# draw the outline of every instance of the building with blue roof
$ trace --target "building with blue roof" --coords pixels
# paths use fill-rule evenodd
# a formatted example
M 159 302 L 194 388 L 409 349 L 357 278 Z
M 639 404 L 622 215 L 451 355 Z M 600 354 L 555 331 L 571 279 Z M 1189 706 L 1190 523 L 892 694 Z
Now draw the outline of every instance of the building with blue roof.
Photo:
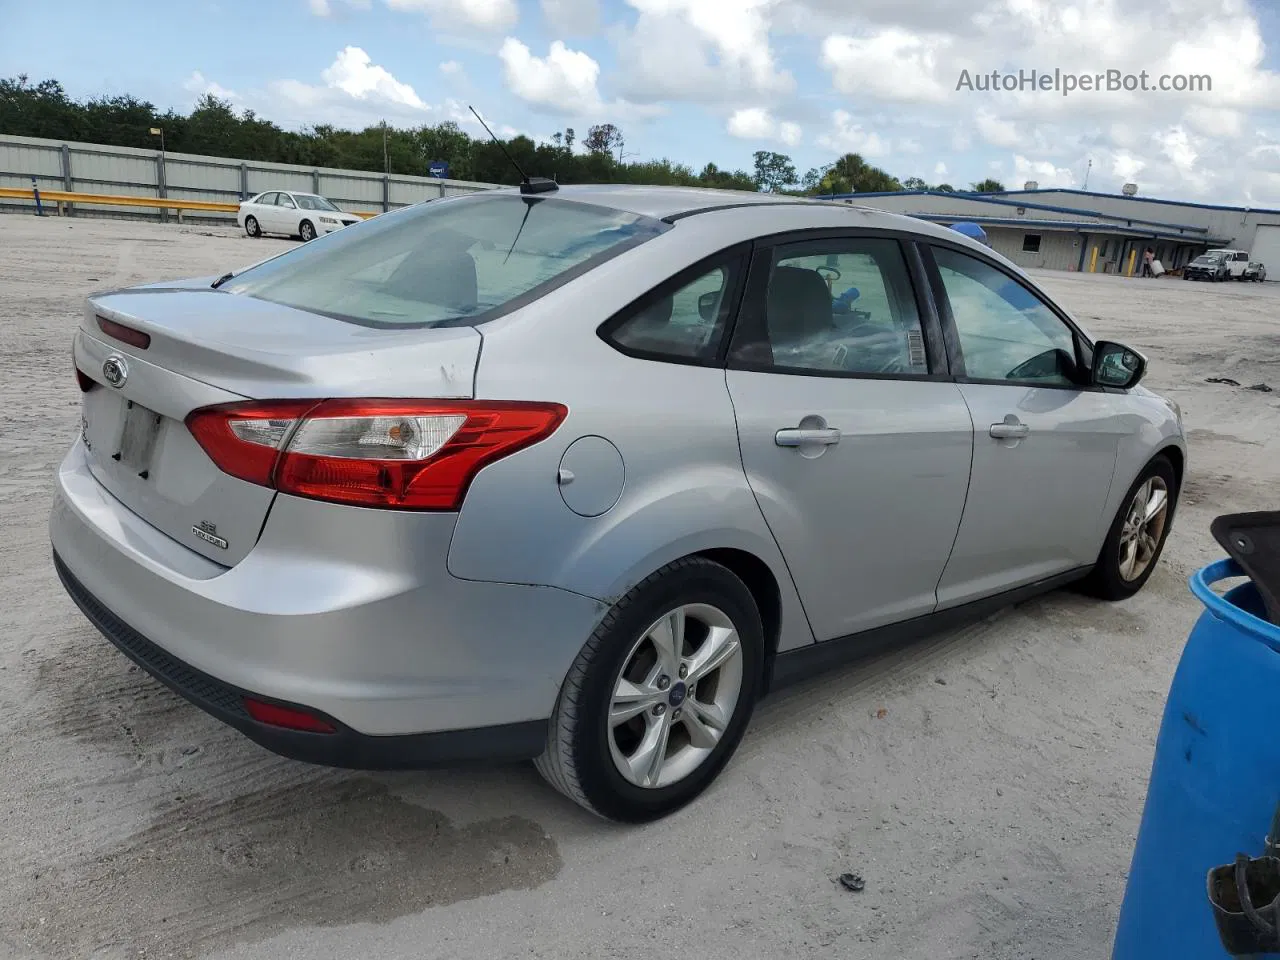
M 1226 248 L 1248 251 L 1249 258 L 1274 267 L 1267 272 L 1280 281 L 1280 210 L 1216 205 L 1060 188 L 1040 189 L 1029 184 L 1027 189 L 991 193 L 916 191 L 833 195 L 827 199 L 901 213 L 943 224 L 966 222 L 980 224 L 993 248 L 1023 267 L 1120 274 L 1139 273 L 1143 251 L 1150 246 L 1167 270 L 1176 271 L 1207 249 Z

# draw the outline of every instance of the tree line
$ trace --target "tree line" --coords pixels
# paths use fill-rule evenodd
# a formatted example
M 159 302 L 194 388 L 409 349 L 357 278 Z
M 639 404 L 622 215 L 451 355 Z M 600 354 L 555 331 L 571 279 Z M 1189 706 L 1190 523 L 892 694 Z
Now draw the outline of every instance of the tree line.
M 622 183 L 695 186 L 814 195 L 924 189 L 955 191 L 949 183 L 930 186 L 916 176 L 900 180 L 853 153 L 799 176 L 789 156 L 771 151 L 756 151 L 751 171 L 722 169 L 709 161 L 701 170 L 665 159 L 625 161 L 623 132 L 610 122 L 590 126 L 579 143 L 576 130 L 568 127 L 540 143 L 520 134 L 497 144 L 487 137 L 473 137 L 451 121 L 409 128 L 375 125 L 356 131 L 322 124 L 296 131 L 286 130 L 246 109 L 238 112 L 232 103 L 206 93 L 186 115 L 171 109 L 161 112 L 151 103 L 127 94 L 74 100 L 55 79 L 32 83 L 26 75 L 0 79 L 0 133 L 152 149 L 162 144 L 153 129 L 163 130 L 164 147 L 170 151 L 249 160 L 373 171 L 422 176 L 432 162 L 447 162 L 449 178 L 515 185 L 520 178 L 506 154 L 532 175 L 552 177 L 562 183 Z M 971 186 L 974 191 L 1004 190 L 997 180 L 986 180 Z

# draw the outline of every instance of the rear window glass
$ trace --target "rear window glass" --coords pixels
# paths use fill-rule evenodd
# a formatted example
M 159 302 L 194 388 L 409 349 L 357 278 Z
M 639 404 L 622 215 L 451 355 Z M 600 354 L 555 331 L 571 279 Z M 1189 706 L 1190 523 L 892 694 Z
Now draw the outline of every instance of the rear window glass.
M 670 228 L 657 220 L 609 208 L 563 200 L 502 193 L 437 200 L 389 213 L 298 247 L 285 254 L 245 270 L 219 289 L 367 325 L 385 327 L 463 325 L 484 321 L 530 301 L 610 257 Z

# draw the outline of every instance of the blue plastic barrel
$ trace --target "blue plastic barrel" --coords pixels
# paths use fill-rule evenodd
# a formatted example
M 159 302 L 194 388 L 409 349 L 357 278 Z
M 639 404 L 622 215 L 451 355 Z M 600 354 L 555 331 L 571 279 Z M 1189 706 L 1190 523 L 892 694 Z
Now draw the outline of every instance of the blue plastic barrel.
M 1211 587 L 1215 582 L 1245 576 L 1234 560 L 1216 561 L 1193 575 L 1189 586 L 1205 608 L 1187 641 L 1171 686 L 1158 738 L 1151 776 L 1113 949 L 1113 960 L 1205 960 L 1228 957 L 1219 937 L 1205 888 L 1209 869 L 1231 862 L 1239 852 L 1260 856 L 1280 797 L 1280 628 L 1266 621 L 1261 597 L 1250 580 L 1219 596 Z

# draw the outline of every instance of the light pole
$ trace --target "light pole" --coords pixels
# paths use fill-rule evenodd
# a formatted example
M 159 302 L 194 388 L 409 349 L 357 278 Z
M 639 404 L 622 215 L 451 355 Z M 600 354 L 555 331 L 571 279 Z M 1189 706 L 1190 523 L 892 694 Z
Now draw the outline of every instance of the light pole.
M 150 135 L 159 136 L 160 140 L 160 153 L 157 172 L 157 193 L 160 199 L 167 197 L 167 177 L 164 132 L 162 127 L 150 127 Z M 168 222 L 168 208 L 161 208 L 160 213 L 162 222 Z

